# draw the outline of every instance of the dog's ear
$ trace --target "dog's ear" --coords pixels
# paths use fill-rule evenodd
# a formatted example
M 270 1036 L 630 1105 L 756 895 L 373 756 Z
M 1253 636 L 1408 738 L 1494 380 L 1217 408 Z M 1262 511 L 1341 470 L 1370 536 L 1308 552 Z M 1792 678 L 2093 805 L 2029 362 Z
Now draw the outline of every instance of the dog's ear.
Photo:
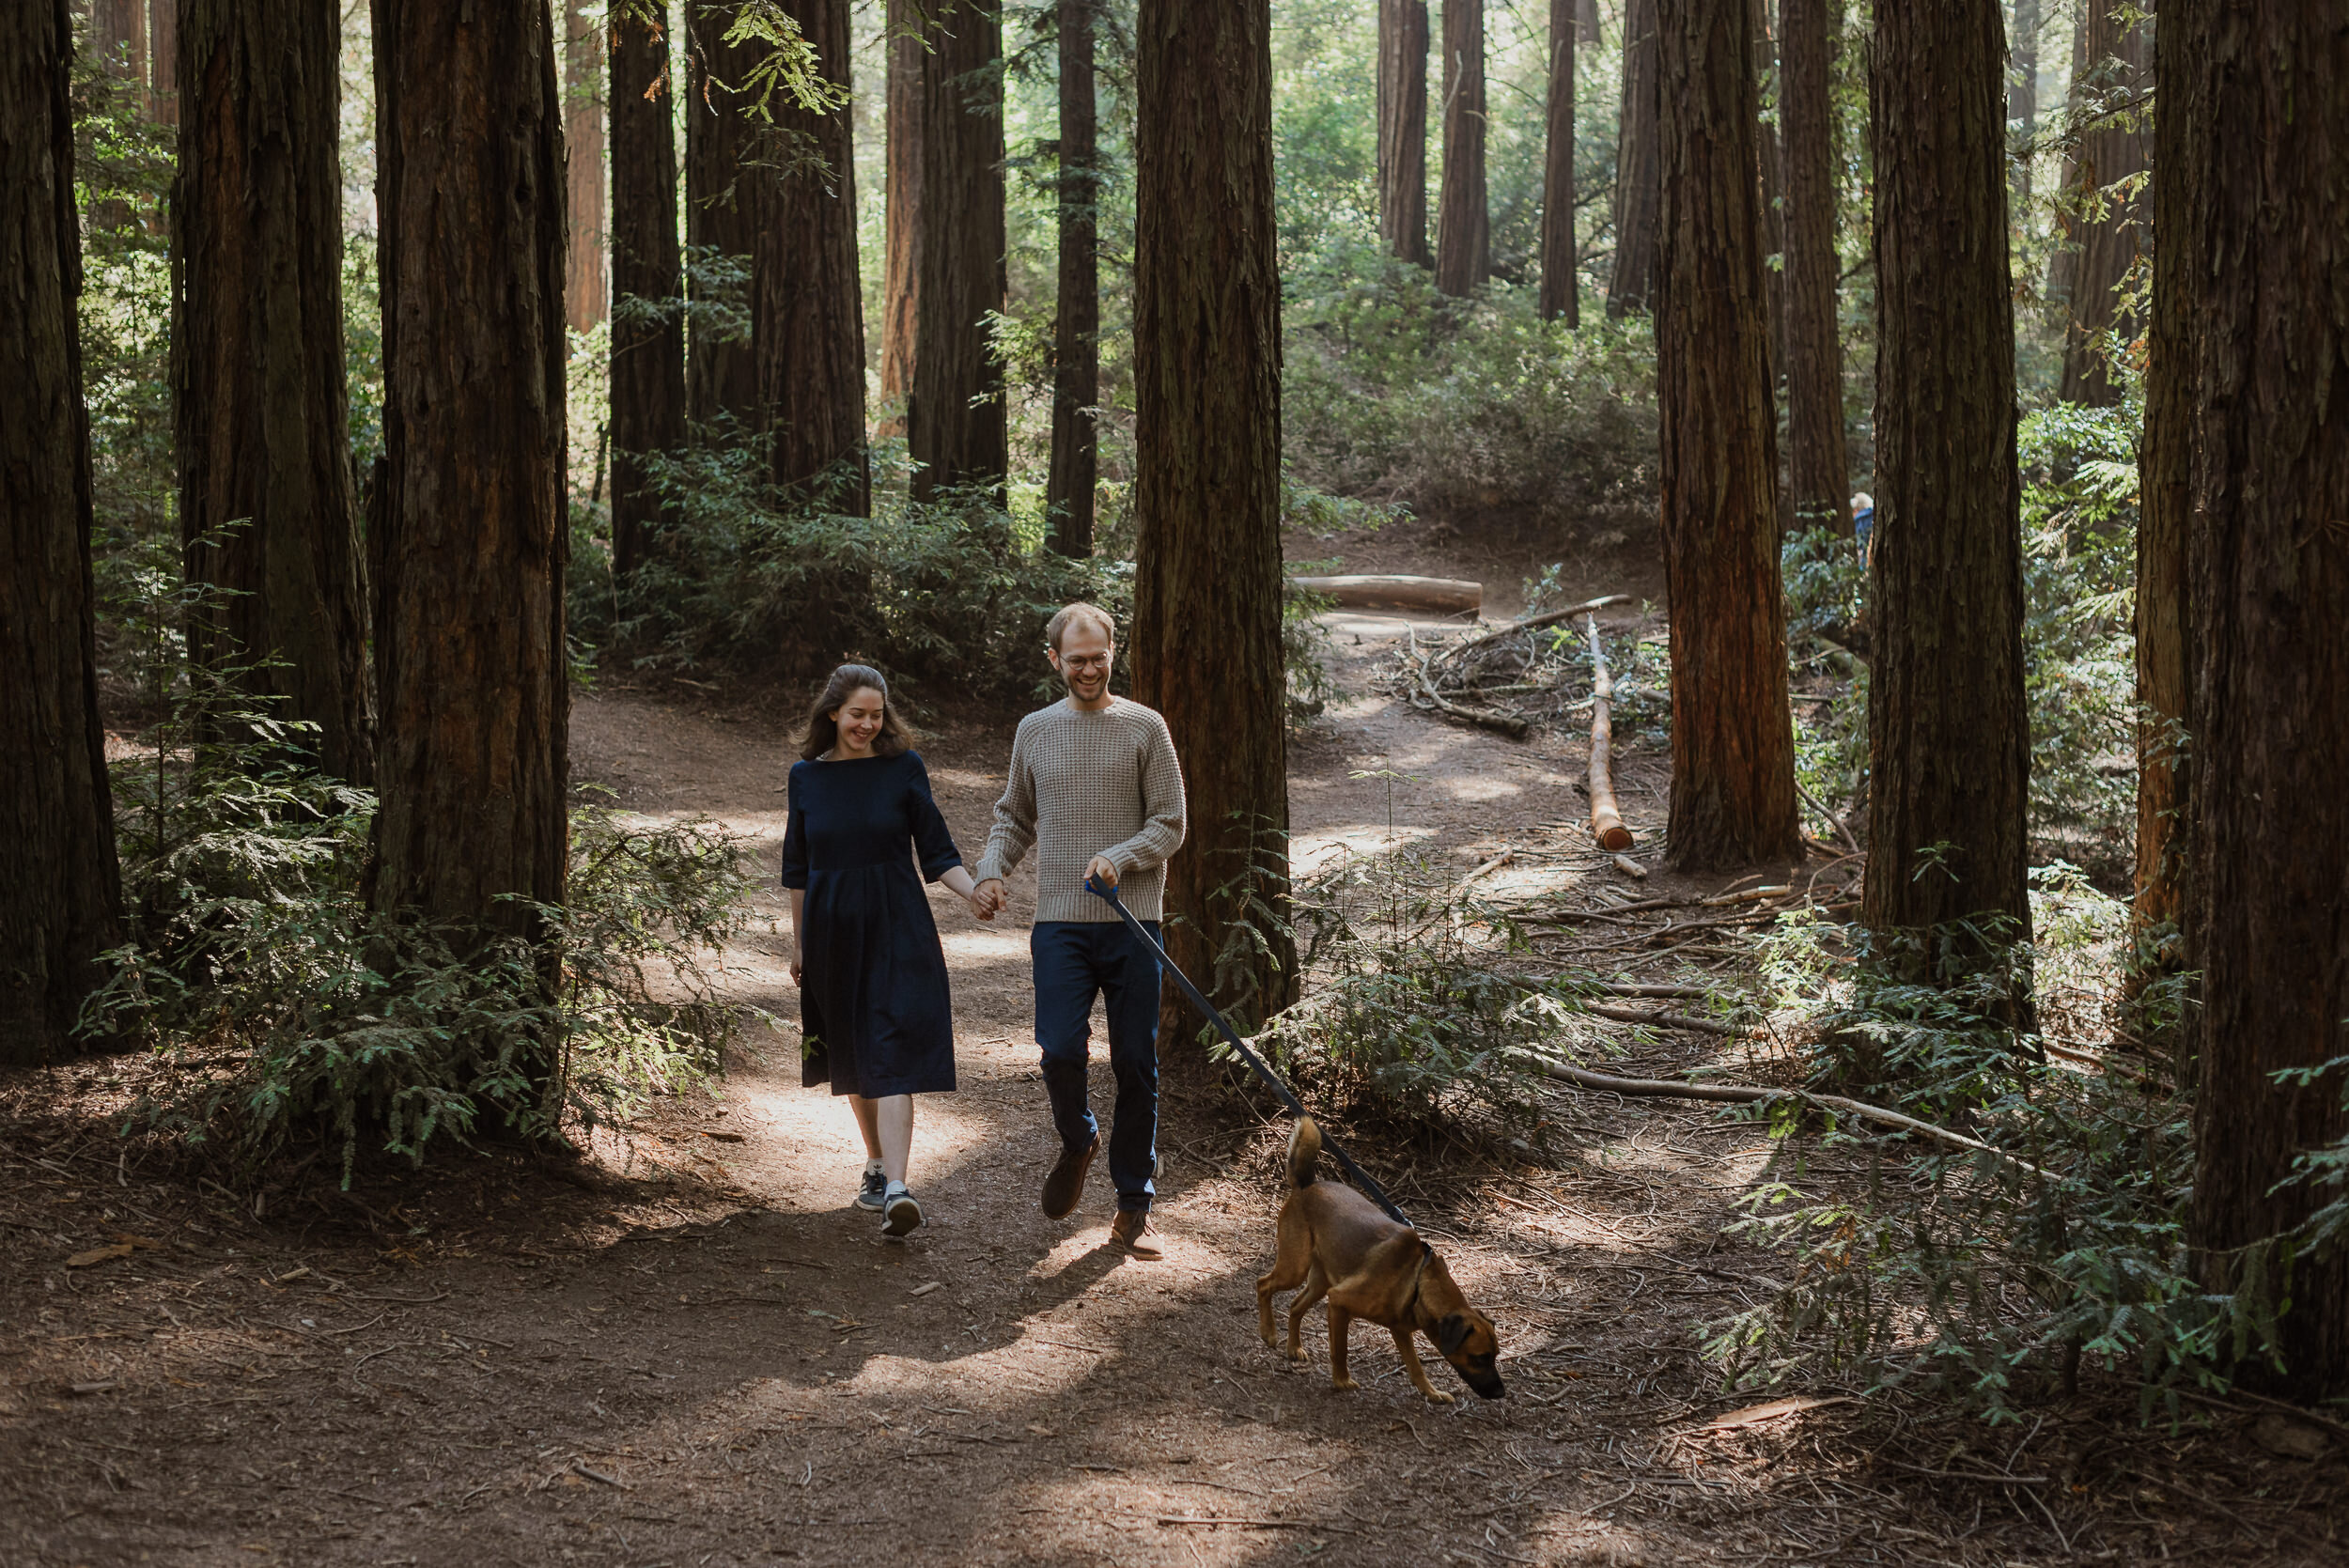
M 1456 1354 L 1471 1331 L 1471 1322 L 1464 1312 L 1453 1312 L 1443 1317 L 1439 1323 L 1436 1338 L 1439 1350 L 1447 1357 Z

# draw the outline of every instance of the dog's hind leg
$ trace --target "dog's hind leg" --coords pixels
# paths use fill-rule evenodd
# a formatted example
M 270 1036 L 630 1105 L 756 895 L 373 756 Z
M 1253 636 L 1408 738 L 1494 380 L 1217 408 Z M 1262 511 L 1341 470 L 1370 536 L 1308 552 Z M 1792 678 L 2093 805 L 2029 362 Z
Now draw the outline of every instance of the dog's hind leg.
M 1329 1328 L 1333 1390 L 1345 1391 L 1357 1389 L 1360 1386 L 1349 1376 L 1347 1369 L 1347 1336 L 1353 1314 L 1332 1300 L 1329 1307 Z
M 1292 1361 L 1303 1361 L 1305 1358 L 1301 1345 L 1301 1320 L 1308 1311 L 1326 1296 L 1330 1288 L 1329 1278 L 1316 1258 L 1301 1287 L 1293 1299 L 1288 1313 L 1288 1335 L 1285 1355 Z
M 1310 1237 L 1303 1238 L 1303 1246 L 1291 1246 L 1284 1233 L 1273 1267 L 1256 1281 L 1260 1337 L 1268 1347 L 1278 1349 L 1271 1296 L 1302 1284 L 1318 1276 L 1310 1250 Z M 1294 1321 L 1292 1317 L 1291 1358 L 1296 1358 Z
M 1413 1386 L 1431 1402 L 1441 1404 L 1455 1403 L 1454 1396 L 1433 1388 L 1417 1353 L 1413 1334 L 1405 1328 L 1392 1328 L 1392 1332 L 1403 1365 Z

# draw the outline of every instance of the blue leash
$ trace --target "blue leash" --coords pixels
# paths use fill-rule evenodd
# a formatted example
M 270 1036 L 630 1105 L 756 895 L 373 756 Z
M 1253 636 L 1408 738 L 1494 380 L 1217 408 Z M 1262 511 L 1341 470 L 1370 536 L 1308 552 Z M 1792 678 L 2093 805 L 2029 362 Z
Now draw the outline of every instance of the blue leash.
M 1150 948 L 1193 1006 L 1214 1026 L 1232 1048 L 1287 1108 L 1292 1114 L 1302 1119 L 1308 1114 L 1296 1095 L 1236 1032 L 1221 1014 L 1168 955 L 1162 946 L 1123 904 L 1114 886 L 1104 886 L 1089 877 L 1084 883 L 1086 890 L 1108 902 L 1133 934 Z M 1369 1195 L 1387 1215 L 1400 1224 L 1415 1229 L 1410 1219 L 1345 1150 L 1323 1132 L 1323 1145 L 1353 1181 Z

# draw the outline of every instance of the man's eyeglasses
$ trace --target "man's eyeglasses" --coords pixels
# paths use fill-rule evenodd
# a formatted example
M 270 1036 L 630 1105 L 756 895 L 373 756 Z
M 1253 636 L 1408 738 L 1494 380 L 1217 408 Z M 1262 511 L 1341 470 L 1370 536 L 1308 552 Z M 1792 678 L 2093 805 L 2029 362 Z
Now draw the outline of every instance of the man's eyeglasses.
M 1112 656 L 1108 654 L 1086 656 L 1061 656 L 1061 661 L 1064 667 L 1080 671 L 1106 670 L 1111 663 Z

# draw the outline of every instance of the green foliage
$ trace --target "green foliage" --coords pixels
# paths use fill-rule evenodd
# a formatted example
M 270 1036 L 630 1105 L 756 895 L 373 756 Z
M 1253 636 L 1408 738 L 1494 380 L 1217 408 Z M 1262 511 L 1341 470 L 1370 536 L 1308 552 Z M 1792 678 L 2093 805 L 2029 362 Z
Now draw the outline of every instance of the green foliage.
M 1647 322 L 1593 320 L 1577 332 L 1537 318 L 1532 293 L 1498 284 L 1470 302 L 1437 295 L 1430 274 L 1361 244 L 1334 241 L 1284 274 L 1287 343 L 1283 392 L 1289 464 L 1301 480 L 1339 494 L 1392 496 L 1417 505 L 1540 510 L 1630 526 L 1652 509 L 1657 445 L 1653 350 Z

